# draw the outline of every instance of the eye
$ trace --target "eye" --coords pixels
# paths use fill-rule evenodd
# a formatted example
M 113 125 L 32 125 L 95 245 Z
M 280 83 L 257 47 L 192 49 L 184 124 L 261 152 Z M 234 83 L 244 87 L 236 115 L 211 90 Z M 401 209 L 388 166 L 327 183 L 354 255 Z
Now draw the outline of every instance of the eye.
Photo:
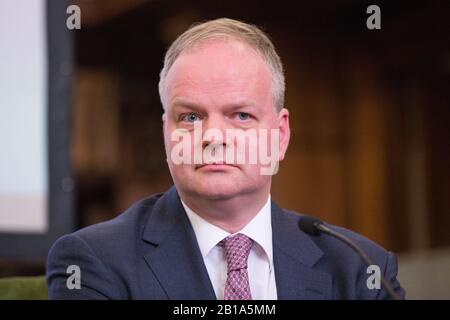
M 200 119 L 200 117 L 194 113 L 187 113 L 189 114 L 182 115 L 181 120 L 189 123 L 193 123 L 193 122 L 201 120 Z
M 237 115 L 240 121 L 241 120 L 246 120 L 250 119 L 250 114 L 243 112 L 238 112 Z

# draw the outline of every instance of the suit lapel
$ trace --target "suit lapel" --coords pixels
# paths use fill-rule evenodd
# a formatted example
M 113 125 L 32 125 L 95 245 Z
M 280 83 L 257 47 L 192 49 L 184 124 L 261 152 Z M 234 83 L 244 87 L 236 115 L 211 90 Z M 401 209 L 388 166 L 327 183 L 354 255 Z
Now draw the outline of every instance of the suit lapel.
M 148 243 L 148 249 L 144 256 L 150 272 L 155 276 L 166 293 L 169 299 L 202 299 L 209 300 L 216 299 L 215 293 L 211 283 L 192 227 L 181 203 L 176 189 L 172 186 L 156 203 L 145 227 L 142 239 Z M 314 266 L 323 254 L 310 238 L 297 227 L 298 218 L 289 216 L 280 209 L 276 204 L 272 202 L 273 255 L 278 299 L 283 300 L 332 299 L 332 275 L 316 270 Z
M 298 218 L 294 216 L 290 216 L 285 213 L 274 203 L 272 203 L 273 256 L 278 299 L 283 300 L 296 299 L 294 300 L 328 299 L 332 299 L 332 277 L 330 274 L 316 270 L 314 266 L 321 257 L 323 253 L 307 235 L 299 229 L 297 224 Z
M 144 256 L 144 259 L 166 293 L 169 299 L 203 299 L 207 300 L 216 299 L 216 297 L 200 252 L 194 231 L 185 212 L 175 188 L 173 187 L 156 202 L 143 233 L 143 240 L 149 243 L 149 249 Z

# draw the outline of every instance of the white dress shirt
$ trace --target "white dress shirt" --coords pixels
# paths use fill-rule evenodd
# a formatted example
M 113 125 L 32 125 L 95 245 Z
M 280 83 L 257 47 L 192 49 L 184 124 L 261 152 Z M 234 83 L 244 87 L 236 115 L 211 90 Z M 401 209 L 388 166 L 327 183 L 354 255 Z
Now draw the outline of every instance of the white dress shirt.
M 273 261 L 272 231 L 271 218 L 271 199 L 269 195 L 267 202 L 254 218 L 241 230 L 236 233 L 241 233 L 252 239 L 254 243 L 248 257 L 248 271 L 250 288 L 253 300 L 277 300 L 277 294 Z M 194 230 L 201 253 L 217 298 L 223 301 L 225 284 L 227 277 L 227 263 L 224 250 L 218 243 L 231 234 L 224 230 L 210 223 L 191 210 L 183 201 L 181 201 Z

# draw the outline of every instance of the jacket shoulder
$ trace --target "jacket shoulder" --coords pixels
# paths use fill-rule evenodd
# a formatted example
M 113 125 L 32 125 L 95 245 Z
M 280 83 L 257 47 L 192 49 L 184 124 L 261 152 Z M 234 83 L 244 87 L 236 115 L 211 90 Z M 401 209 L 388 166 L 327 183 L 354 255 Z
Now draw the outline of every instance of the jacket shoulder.
M 130 233 L 134 234 L 136 238 L 141 236 L 143 227 L 152 213 L 152 210 L 155 204 L 162 194 L 156 194 L 135 202 L 132 206 L 131 206 L 115 218 L 86 227 L 74 232 L 71 235 L 81 238 L 89 244 L 102 247 L 102 243 L 108 246 L 115 242 L 119 243 L 131 238 Z
M 128 285 L 123 279 L 128 275 L 133 273 L 133 267 L 138 264 L 136 260 L 142 249 L 139 240 L 146 222 L 152 213 L 155 204 L 161 195 L 159 194 L 144 199 L 135 203 L 116 218 L 87 227 L 70 234 L 61 237 L 54 243 L 49 251 L 47 259 L 46 274 L 49 291 L 49 298 L 54 299 L 119 299 L 126 298 L 129 290 Z M 66 281 L 68 276 L 67 271 L 68 266 L 78 266 L 81 271 L 81 290 L 67 290 Z

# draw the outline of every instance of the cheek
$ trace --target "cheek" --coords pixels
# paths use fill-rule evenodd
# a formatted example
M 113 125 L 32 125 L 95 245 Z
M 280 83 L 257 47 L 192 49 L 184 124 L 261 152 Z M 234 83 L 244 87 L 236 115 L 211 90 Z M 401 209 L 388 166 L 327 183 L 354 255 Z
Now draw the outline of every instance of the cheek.
M 170 141 L 171 131 L 167 122 L 164 122 L 163 125 L 163 134 L 165 146 L 166 146 L 166 151 Z
M 176 130 L 176 126 L 174 124 L 166 122 L 163 127 L 164 142 L 166 147 L 166 150 L 172 149 L 174 145 L 175 145 L 179 142 L 176 139 L 172 140 L 172 136 L 175 130 Z

